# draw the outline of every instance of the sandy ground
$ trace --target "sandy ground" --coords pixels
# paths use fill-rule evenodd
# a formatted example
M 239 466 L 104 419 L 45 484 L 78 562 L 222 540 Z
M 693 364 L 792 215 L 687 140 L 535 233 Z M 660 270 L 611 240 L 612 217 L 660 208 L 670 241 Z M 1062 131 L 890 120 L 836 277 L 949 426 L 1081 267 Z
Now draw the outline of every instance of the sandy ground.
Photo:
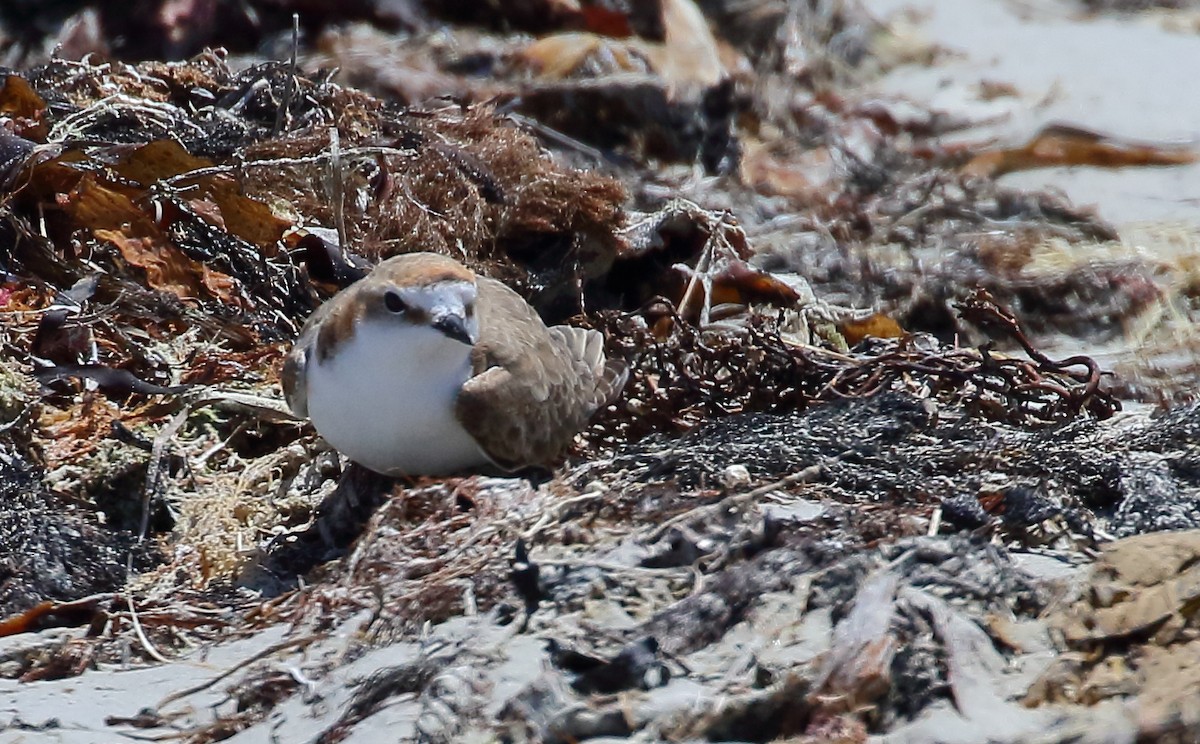
M 883 18 L 893 13 L 911 14 L 917 32 L 950 52 L 933 67 L 908 66 L 895 70 L 877 84 L 881 93 L 900 94 L 972 120 L 991 122 L 958 136 L 965 138 L 998 137 L 1007 142 L 1021 143 L 1047 123 L 1066 123 L 1121 137 L 1170 142 L 1200 142 L 1200 98 L 1195 95 L 1193 71 L 1200 68 L 1200 35 L 1171 30 L 1165 14 L 1135 18 L 1083 17 L 1077 4 L 1043 0 L 1026 2 L 982 0 L 947 2 L 913 2 L 909 0 L 869 0 L 867 5 Z M 1115 170 L 1082 167 L 1041 169 L 1003 176 L 1000 183 L 1024 189 L 1058 188 L 1079 205 L 1094 204 L 1102 216 L 1117 225 L 1139 222 L 1180 222 L 1200 226 L 1200 162 L 1185 166 Z M 978 83 L 982 80 L 1015 86 L 1016 95 L 981 101 Z

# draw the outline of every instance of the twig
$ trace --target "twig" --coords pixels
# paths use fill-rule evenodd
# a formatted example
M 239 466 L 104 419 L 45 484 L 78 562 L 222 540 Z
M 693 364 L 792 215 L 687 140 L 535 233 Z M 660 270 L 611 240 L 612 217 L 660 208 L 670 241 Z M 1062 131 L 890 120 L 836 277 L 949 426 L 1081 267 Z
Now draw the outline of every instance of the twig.
M 316 165 L 332 161 L 332 152 L 312 155 L 292 157 L 266 158 L 240 162 L 236 165 L 215 165 L 186 171 L 160 180 L 157 185 L 178 188 L 178 183 L 219 175 L 235 174 L 241 171 L 254 168 L 274 169 L 304 165 Z M 364 156 L 389 156 L 412 157 L 417 151 L 410 149 L 373 145 L 340 150 L 340 158 Z M 32 313 L 41 311 L 27 310 L 19 312 Z
M 939 533 L 943 511 L 941 506 L 934 508 L 929 527 L 927 531 L 927 536 L 933 536 Z
M 278 136 L 284 129 L 290 110 L 296 87 L 297 63 L 299 36 L 299 13 L 293 13 L 292 42 L 288 77 L 283 100 L 278 107 L 273 135 Z
M 647 575 L 661 575 L 665 572 L 669 572 L 685 570 L 694 571 L 692 566 L 668 566 L 654 567 L 625 565 L 603 561 L 585 560 L 569 560 L 539 559 L 535 562 L 542 566 L 577 569 L 582 568 L 590 568 L 617 573 L 641 573 Z
M 678 306 L 681 312 L 686 313 L 691 298 L 697 284 L 704 280 L 700 279 L 709 271 L 715 251 L 715 242 L 719 233 L 718 229 L 714 229 L 707 239 L 688 284 Z M 707 281 L 702 304 L 699 314 L 699 326 L 707 325 L 711 304 L 711 277 L 704 277 Z
M 169 663 L 169 660 L 159 652 L 157 650 L 145 634 L 136 611 L 131 593 L 127 591 L 125 595 L 130 615 L 131 620 L 135 633 L 146 652 L 153 658 L 162 663 Z
M 20 412 L 10 421 L 0 426 L 0 433 L 6 432 L 18 425 L 37 405 L 41 401 L 33 400 L 26 404 Z
M 553 510 L 546 510 L 535 524 L 525 531 L 521 536 L 527 543 L 532 544 L 541 531 L 550 525 L 553 521 L 560 519 L 565 510 L 577 504 L 595 501 L 603 498 L 602 494 L 595 492 L 588 492 L 563 501 L 555 503 Z
M 745 493 L 731 496 L 716 502 L 689 510 L 675 516 L 660 524 L 651 534 L 646 542 L 652 543 L 656 542 L 672 527 L 709 513 L 743 505 L 779 489 L 798 484 L 811 482 L 817 479 L 829 464 L 841 459 L 841 454 L 817 464 L 812 465 L 775 481 L 753 489 Z
M 245 429 L 246 425 L 244 421 L 238 424 L 229 435 L 211 446 L 194 459 L 192 466 L 194 470 L 198 470 L 203 467 L 207 460 L 225 448 L 232 439 L 242 433 Z
M 621 164 L 621 159 L 590 146 L 536 120 L 511 111 L 504 114 L 512 121 L 520 126 L 541 136 L 550 141 L 567 148 L 574 150 L 598 163 L 607 162 Z
M 163 427 L 155 438 L 152 449 L 143 491 L 141 522 L 137 541 L 140 545 L 144 540 L 148 531 L 150 506 L 152 498 L 158 488 L 165 448 L 167 444 L 175 435 L 193 410 L 189 403 L 180 411 Z
M 339 250 L 344 257 L 348 247 L 348 239 L 344 208 L 344 183 L 340 145 L 340 135 L 336 122 L 330 128 L 330 151 L 331 155 L 330 166 L 331 194 L 333 205 L 333 212 L 339 240 Z
M 251 414 L 263 421 L 288 424 L 303 423 L 306 419 L 298 418 L 289 411 L 285 402 L 278 399 L 236 391 L 230 391 L 213 388 L 204 388 L 188 403 L 193 410 L 210 405 L 238 412 Z
M 261 650 L 210 679 L 179 691 L 170 694 L 164 698 L 155 706 L 156 710 L 176 701 L 206 689 L 228 677 L 238 670 L 280 651 L 286 649 L 301 646 L 305 646 L 323 637 L 320 633 L 304 636 L 279 642 Z

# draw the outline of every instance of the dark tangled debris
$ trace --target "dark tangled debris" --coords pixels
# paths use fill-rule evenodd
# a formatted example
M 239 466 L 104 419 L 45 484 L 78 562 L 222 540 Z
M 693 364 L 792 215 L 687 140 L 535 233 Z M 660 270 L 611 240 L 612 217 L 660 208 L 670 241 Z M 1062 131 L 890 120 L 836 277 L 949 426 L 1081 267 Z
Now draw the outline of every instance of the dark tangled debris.
M 127 578 L 126 562 L 132 552 L 135 570 L 144 570 L 163 559 L 156 545 L 137 546 L 134 536 L 106 529 L 95 512 L 69 503 L 47 490 L 21 453 L 10 451 L 0 454 L 0 542 L 4 547 L 4 557 L 0 567 L 0 614 L 11 616 L 46 602 L 51 602 L 26 623 L 7 629 L 7 633 L 21 632 L 64 623 L 90 622 L 95 610 L 87 607 L 54 610 L 53 603 L 116 592 L 123 587 Z
M 1163 695 L 1157 718 L 1131 721 L 1105 685 L 1105 662 L 1132 645 L 1187 654 L 1195 614 L 1186 536 L 1148 571 L 1108 542 L 1199 527 L 1196 406 L 1126 415 L 1099 362 L 1043 348 L 1044 331 L 1093 338 L 1136 318 L 1163 298 L 1152 267 L 1130 259 L 1030 278 L 1026 269 L 1050 240 L 1081 246 L 1118 237 L 1111 227 L 1053 195 L 1011 193 L 994 182 L 1021 154 L 944 150 L 935 138 L 956 124 L 834 91 L 871 72 L 873 38 L 888 31 L 855 5 L 703 2 L 506 4 L 353 3 L 341 15 L 404 27 L 413 34 L 397 51 L 359 53 L 379 38 L 365 26 L 326 30 L 306 16 L 324 61 L 394 101 L 424 101 L 426 87 L 461 97 L 407 108 L 281 62 L 247 64 L 199 47 L 223 14 L 259 9 L 262 33 L 291 28 L 278 3 L 197 4 L 129 26 L 122 9 L 43 3 L 28 18 L 0 11 L 20 57 L 54 32 L 65 49 L 87 44 L 87 23 L 128 29 L 190 17 L 189 33 L 165 36 L 171 53 L 200 52 L 184 63 L 54 60 L 3 76 L 0 134 L 0 515 L 0 634 L 34 633 L 0 646 L 0 677 L 49 681 L 135 662 L 169 692 L 155 705 L 119 695 L 105 729 L 215 741 L 267 723 L 279 740 L 576 741 L 602 736 L 679 741 L 861 741 L 876 733 L 913 741 L 1196 732 L 1186 695 Z M 394 482 L 346 465 L 283 411 L 276 392 L 281 356 L 311 309 L 384 257 L 416 248 L 447 253 L 518 288 L 548 321 L 595 326 L 634 370 L 623 397 L 594 420 L 568 463 L 552 474 Z M 169 662 L 199 641 L 219 660 L 192 673 Z M 1087 593 L 1077 563 L 1100 550 L 1108 562 Z M 847 164 L 820 182 L 808 178 L 812 159 Z M 713 78 L 725 53 L 744 56 L 739 74 Z M 670 165 L 697 166 L 704 179 L 675 176 Z M 899 271 L 887 256 L 902 256 L 923 271 Z M 126 36 L 114 52 L 158 42 Z M 23 712 L 11 728 L 45 728 Z M 543 33 L 521 41 L 488 29 Z M 480 24 L 438 28 L 438 17 Z
M 623 690 L 638 688 L 647 690 L 667 684 L 670 677 L 669 669 L 658 659 L 659 643 L 652 637 L 647 637 L 633 642 L 623 648 L 610 660 L 600 659 L 563 647 L 551 638 L 547 643 L 547 651 L 552 663 L 558 668 L 575 675 L 570 687 L 580 694 L 614 694 Z
M 895 340 L 870 339 L 861 349 L 838 353 L 781 333 L 779 323 L 767 317 L 752 317 L 743 329 L 703 332 L 673 317 L 668 338 L 659 342 L 639 318 L 610 317 L 608 333 L 620 341 L 626 354 L 640 357 L 621 409 L 601 418 L 601 428 L 615 430 L 617 442 L 636 439 L 651 431 L 679 431 L 719 415 L 758 410 L 793 410 L 820 401 L 870 397 L 904 384 L 925 385 L 927 397 L 963 405 L 983 418 L 1027 425 L 1067 422 L 1085 413 L 1104 420 L 1120 409 L 1120 402 L 1101 387 L 1101 371 L 1087 356 L 1054 361 L 1034 348 L 1010 313 L 997 305 L 984 293 L 963 300 L 962 317 L 1020 343 L 1031 361 L 995 356 L 986 345 L 978 349 L 948 348 L 931 337 L 911 336 Z M 1072 366 L 1083 366 L 1084 372 L 1069 371 Z

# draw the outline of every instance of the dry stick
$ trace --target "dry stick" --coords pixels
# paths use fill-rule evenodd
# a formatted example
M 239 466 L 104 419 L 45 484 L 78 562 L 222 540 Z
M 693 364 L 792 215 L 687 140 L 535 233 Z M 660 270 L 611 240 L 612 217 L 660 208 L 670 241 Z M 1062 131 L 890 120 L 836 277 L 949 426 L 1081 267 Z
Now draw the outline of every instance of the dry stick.
M 217 165 L 194 169 L 161 179 L 157 183 L 180 191 L 185 187 L 176 187 L 178 183 L 212 176 L 229 174 L 252 168 L 276 168 L 281 167 L 319 164 L 332 159 L 330 154 L 318 154 L 314 155 L 291 157 L 265 158 L 248 161 L 241 161 L 236 165 Z M 340 151 L 341 156 L 375 155 L 411 157 L 417 152 L 413 149 L 379 146 L 361 146 Z M 42 312 L 30 310 L 21 312 L 29 313 Z
M 243 392 L 210 388 L 204 391 L 204 394 L 190 402 L 193 409 L 209 405 L 216 405 L 225 410 L 252 415 L 262 421 L 279 424 L 305 423 L 306 419 L 296 417 L 286 407 L 286 403 L 278 399 Z
M 253 404 L 261 404 L 262 400 L 252 396 L 239 396 L 235 394 L 220 394 L 197 398 L 187 403 L 160 431 L 156 436 L 152 446 L 143 493 L 141 518 L 137 543 L 140 545 L 145 539 L 148 531 L 150 504 L 158 485 L 165 450 L 168 443 L 177 433 L 192 411 L 204 405 L 229 400 L 249 407 Z M 132 622 L 136 635 L 148 654 L 157 660 L 165 663 L 169 660 L 158 652 L 145 634 L 138 619 L 131 592 L 124 592 L 128 604 Z M 133 574 L 133 551 L 128 554 L 126 569 L 127 577 Z
M 137 544 L 142 544 L 148 533 L 150 504 L 158 485 L 165 447 L 189 416 L 191 409 L 191 405 L 185 405 L 160 431 L 156 436 L 152 446 L 143 493 L 141 518 Z M 137 615 L 132 594 L 128 589 L 124 593 L 129 609 L 132 624 L 139 641 L 150 656 L 163 663 L 167 663 L 168 659 L 158 652 L 145 634 Z M 129 578 L 133 573 L 133 550 L 127 554 L 126 574 L 127 588 Z
M 283 100 L 277 110 L 276 120 L 273 135 L 278 136 L 284 129 L 295 93 L 296 85 L 299 30 L 299 13 L 293 13 L 292 43 L 288 78 Z
M 701 276 L 708 271 L 715 251 L 714 245 L 719 227 L 711 233 L 706 241 L 697 264 L 678 306 L 680 312 L 686 312 L 687 307 L 696 286 L 701 280 Z M 699 317 L 699 325 L 702 326 L 706 324 L 711 305 L 711 283 L 705 287 L 705 295 Z
M 330 167 L 330 184 L 335 223 L 337 230 L 339 242 L 339 249 L 345 261 L 348 241 L 344 210 L 344 196 L 342 163 L 340 149 L 340 135 L 335 122 L 330 129 L 330 150 L 331 154 Z
M 521 536 L 528 544 L 533 544 L 539 534 L 553 522 L 561 517 L 567 509 L 575 505 L 591 501 L 603 500 L 604 493 L 590 492 L 556 503 L 552 508 L 544 511 L 538 521 L 524 532 Z
M 167 663 L 170 661 L 157 650 L 145 634 L 135 609 L 132 593 L 126 592 L 125 595 L 133 627 L 137 636 L 143 647 L 150 656 L 160 662 Z M 126 568 L 132 569 L 131 564 Z
M 188 404 L 171 419 L 156 436 L 152 447 L 151 458 L 148 468 L 143 493 L 141 521 L 138 538 L 138 545 L 143 542 L 148 531 L 150 502 L 154 493 L 157 489 L 162 466 L 164 451 L 168 442 L 173 438 L 192 411 L 192 405 Z
M 927 532 L 927 536 L 934 536 L 938 534 L 941 525 L 943 510 L 941 506 L 934 509 Z
M 241 434 L 246 429 L 246 422 L 242 421 L 236 426 L 229 436 L 222 440 L 211 446 L 194 459 L 192 463 L 192 467 L 195 471 L 204 466 L 208 459 L 212 457 L 225 448 L 233 438 Z
M 318 634 L 313 634 L 279 642 L 263 649 L 231 667 L 209 680 L 197 684 L 171 694 L 162 699 L 155 708 L 160 709 L 170 703 L 206 689 L 231 675 L 240 669 L 282 650 L 298 646 L 306 646 L 324 636 Z
M 585 144 L 532 118 L 511 111 L 506 114 L 507 118 L 520 126 L 564 147 L 575 150 L 599 163 L 616 160 L 598 149 Z
M 132 594 L 128 587 L 128 582 L 133 573 L 133 550 L 127 554 L 126 571 L 126 590 L 122 592 L 128 605 L 131 621 L 137 638 L 148 655 L 162 663 L 167 663 L 170 661 L 158 651 L 145 634 L 136 611 Z M 146 522 L 144 513 L 142 522 Z M 145 529 L 143 525 L 143 535 Z
M 21 412 L 20 412 L 10 421 L 0 426 L 0 433 L 6 432 L 19 424 L 35 407 L 40 401 L 33 401 L 24 406 Z
M 536 564 L 543 566 L 565 568 L 589 568 L 616 573 L 624 573 L 643 574 L 649 576 L 661 576 L 665 573 L 678 572 L 688 570 L 692 570 L 693 566 L 673 566 L 651 567 L 632 565 L 626 565 L 605 561 L 585 560 L 537 559 Z
M 808 467 L 777 480 L 744 493 L 729 497 L 705 506 L 694 508 L 670 518 L 657 527 L 647 541 L 651 543 L 658 541 L 669 528 L 688 521 L 701 514 L 719 510 L 753 501 L 774 491 L 788 486 L 811 482 L 818 478 L 827 465 L 841 459 L 842 454 Z

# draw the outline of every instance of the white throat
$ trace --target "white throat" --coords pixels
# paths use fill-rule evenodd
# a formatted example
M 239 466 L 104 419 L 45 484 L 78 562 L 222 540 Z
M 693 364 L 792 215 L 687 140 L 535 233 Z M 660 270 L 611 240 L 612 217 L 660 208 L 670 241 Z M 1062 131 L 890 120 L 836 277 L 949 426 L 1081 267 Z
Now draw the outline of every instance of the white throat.
M 389 318 L 361 320 L 352 339 L 342 343 L 331 358 L 321 361 L 316 353 L 307 372 L 308 413 L 316 429 L 329 444 L 359 464 L 388 475 L 444 475 L 486 464 L 489 460 L 455 417 L 455 397 L 471 374 L 470 347 L 426 325 L 414 325 Z

